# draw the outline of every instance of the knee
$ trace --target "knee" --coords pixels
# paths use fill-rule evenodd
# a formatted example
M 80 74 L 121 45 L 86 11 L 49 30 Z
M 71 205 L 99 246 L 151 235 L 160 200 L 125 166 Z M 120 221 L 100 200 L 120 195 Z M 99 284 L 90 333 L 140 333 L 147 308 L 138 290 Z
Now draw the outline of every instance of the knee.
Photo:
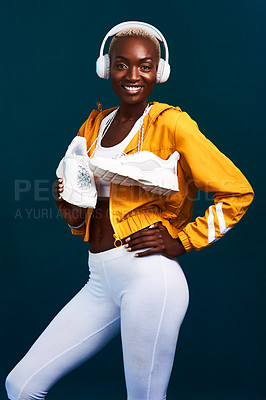
M 5 384 L 6 389 L 7 393 L 8 399 L 13 400 L 18 400 L 19 398 L 20 389 L 16 378 L 15 377 L 14 370 L 10 372 L 6 379 Z
M 6 379 L 5 383 L 8 399 L 13 400 L 32 400 L 36 399 L 40 400 L 45 398 L 39 392 L 37 396 L 36 388 L 34 388 L 34 382 L 26 377 L 21 369 L 17 366 L 10 372 Z

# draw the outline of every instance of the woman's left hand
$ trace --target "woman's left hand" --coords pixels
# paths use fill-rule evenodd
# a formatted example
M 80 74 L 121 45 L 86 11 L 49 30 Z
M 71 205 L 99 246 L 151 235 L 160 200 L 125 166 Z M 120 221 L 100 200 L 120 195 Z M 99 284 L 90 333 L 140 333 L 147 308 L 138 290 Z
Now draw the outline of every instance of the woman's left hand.
M 145 229 L 144 229 L 133 234 L 125 240 L 125 248 L 129 251 L 133 251 L 150 248 L 149 249 L 141 252 L 136 253 L 135 256 L 140 257 L 146 256 L 154 254 L 162 254 L 166 256 L 171 258 L 175 258 L 180 256 L 186 252 L 180 240 L 172 238 L 165 227 L 160 223 L 158 222 Z

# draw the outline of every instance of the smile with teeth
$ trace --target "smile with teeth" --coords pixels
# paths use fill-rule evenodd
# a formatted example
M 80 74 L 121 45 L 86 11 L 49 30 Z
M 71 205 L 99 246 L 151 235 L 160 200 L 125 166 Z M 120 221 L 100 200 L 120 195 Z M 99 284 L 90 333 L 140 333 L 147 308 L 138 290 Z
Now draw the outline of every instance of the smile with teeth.
M 129 92 L 134 94 L 139 92 L 143 87 L 144 86 L 129 86 L 123 85 L 123 88 L 127 90 Z

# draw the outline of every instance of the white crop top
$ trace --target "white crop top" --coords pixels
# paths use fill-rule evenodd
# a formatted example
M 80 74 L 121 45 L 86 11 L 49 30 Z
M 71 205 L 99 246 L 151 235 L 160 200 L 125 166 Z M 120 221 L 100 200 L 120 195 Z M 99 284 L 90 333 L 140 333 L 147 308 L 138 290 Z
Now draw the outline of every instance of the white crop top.
M 96 148 L 93 156 L 101 157 L 114 158 L 121 155 L 135 135 L 139 131 L 141 126 L 143 122 L 143 115 L 137 120 L 131 130 L 125 138 L 118 144 L 111 147 L 103 147 L 101 144 L 103 133 L 109 120 L 113 118 L 113 117 L 118 110 L 114 110 L 113 112 L 108 115 L 102 120 L 100 125 L 98 134 L 99 138 L 96 143 Z M 98 197 L 110 197 L 110 183 L 103 180 L 103 179 L 95 177 L 96 189 L 97 189 Z M 153 105 L 150 105 L 148 109 L 145 110 L 145 116 L 150 110 Z

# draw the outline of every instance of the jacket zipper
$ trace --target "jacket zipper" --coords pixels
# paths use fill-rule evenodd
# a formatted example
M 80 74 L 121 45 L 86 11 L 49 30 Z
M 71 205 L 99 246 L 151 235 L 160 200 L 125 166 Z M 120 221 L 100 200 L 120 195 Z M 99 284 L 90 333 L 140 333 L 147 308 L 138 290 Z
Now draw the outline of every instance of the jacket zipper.
M 110 221 L 113 229 L 115 233 L 113 234 L 114 240 L 114 245 L 115 247 L 119 247 L 122 246 L 122 240 L 120 239 L 118 234 L 115 228 L 114 224 L 112 220 L 112 204 L 111 206 L 112 199 L 111 201 L 112 195 L 112 184 L 110 184 L 110 188 L 109 205 L 109 209 Z M 147 132 L 153 121 L 154 120 L 150 121 L 148 126 L 145 132 L 146 133 L 145 135 L 146 137 Z M 127 153 L 134 149 L 134 148 L 138 146 L 135 146 L 127 151 Z
M 110 190 L 109 205 L 109 209 L 110 221 L 113 229 L 115 233 L 113 234 L 114 240 L 114 245 L 115 247 L 119 247 L 122 246 L 122 241 L 119 237 L 112 220 L 112 208 L 111 204 L 112 190 L 112 184 L 110 184 Z M 157 117 L 159 115 L 156 115 L 149 123 L 145 131 L 145 135 L 143 137 L 143 141 L 145 136 L 146 137 L 148 131 L 153 122 Z M 135 148 L 138 146 L 133 146 L 135 147 L 131 148 L 126 152 L 127 154 Z M 175 107 L 171 107 L 169 108 L 173 108 Z
M 114 245 L 115 247 L 119 247 L 122 246 L 122 240 L 120 239 L 118 234 L 115 228 L 114 224 L 112 220 L 112 204 L 111 206 L 112 199 L 111 201 L 112 195 L 112 184 L 110 184 L 110 188 L 109 205 L 109 209 L 110 221 L 113 229 L 115 233 L 113 234 L 114 240 Z

